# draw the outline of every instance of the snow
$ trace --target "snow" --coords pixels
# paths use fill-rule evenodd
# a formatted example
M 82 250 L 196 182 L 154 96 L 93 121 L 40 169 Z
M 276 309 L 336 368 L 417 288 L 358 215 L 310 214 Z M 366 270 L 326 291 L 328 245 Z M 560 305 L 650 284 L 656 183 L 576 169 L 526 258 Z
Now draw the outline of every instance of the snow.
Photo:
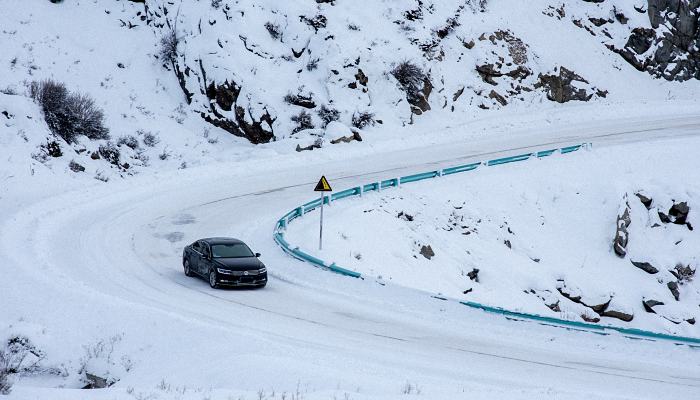
M 674 202 L 687 201 L 691 211 L 688 221 L 693 224 L 699 189 L 689 177 L 700 167 L 695 154 L 700 142 L 693 138 L 603 148 L 588 152 L 530 160 L 516 164 L 481 168 L 470 172 L 412 184 L 334 204 L 326 212 L 326 239 L 323 252 L 314 251 L 317 229 L 315 217 L 291 223 L 285 239 L 326 260 L 369 276 L 435 294 L 513 310 L 556 316 L 560 313 L 550 310 L 534 293 L 554 294 L 563 313 L 582 312 L 586 309 L 556 293 L 563 287 L 570 297 L 580 297 L 583 304 L 593 306 L 613 301 L 607 309 L 629 310 L 635 319 L 626 324 L 618 319 L 603 317 L 601 323 L 626 326 L 688 336 L 700 336 L 699 326 L 685 322 L 699 318 L 700 288 L 695 280 L 681 286 L 681 301 L 675 301 L 666 283 L 677 280 L 669 271 L 679 264 L 696 269 L 699 262 L 695 250 L 700 244 L 697 234 L 684 225 L 667 224 L 659 221 L 658 211 L 666 213 Z M 612 245 L 620 203 L 629 203 L 632 217 L 627 258 L 621 259 L 612 252 Z M 667 308 L 682 316 L 673 323 L 660 314 L 645 313 L 642 303 L 645 297 L 665 302 Z M 649 262 L 661 271 L 651 275 L 632 265 L 631 261 Z M 634 194 L 642 190 L 654 199 L 651 210 L 647 210 Z M 421 247 L 429 245 L 436 255 L 429 259 L 420 254 Z M 474 268 L 479 269 L 478 283 L 466 276 Z
M 568 1 L 566 21 L 543 15 L 551 0 L 518 4 L 493 0 L 485 13 L 464 9 L 458 29 L 443 41 L 444 61 L 426 58 L 418 46 L 453 14 L 460 1 L 425 2 L 424 22 L 391 23 L 417 4 L 412 1 L 318 4 L 312 2 L 226 1 L 220 10 L 211 9 L 211 1 L 183 2 L 178 19 L 186 64 L 202 58 L 210 79 L 237 79 L 245 85 L 240 97 L 253 117 L 266 109 L 276 112 L 275 141 L 257 146 L 204 122 L 198 113 L 208 102 L 200 96 L 189 106 L 174 75 L 156 59 L 162 28 L 142 22 L 143 4 L 126 1 L 82 0 L 53 3 L 9 0 L 0 15 L 0 231 L 0 339 L 23 334 L 47 355 L 41 366 L 55 372 L 19 375 L 8 399 L 247 399 L 540 398 L 602 399 L 619 398 L 693 398 L 699 390 L 697 349 L 510 321 L 427 296 L 425 291 L 451 293 L 461 287 L 426 288 L 381 271 L 386 285 L 332 275 L 289 258 L 272 242 L 271 231 L 279 215 L 309 199 L 319 177 L 325 174 L 336 189 L 454 164 L 593 140 L 595 151 L 534 162 L 531 168 L 504 166 L 457 177 L 486 202 L 494 189 L 509 197 L 508 187 L 489 184 L 491 177 L 527 195 L 508 202 L 469 203 L 471 214 L 528 212 L 544 184 L 547 203 L 583 207 L 585 213 L 573 220 L 594 256 L 604 260 L 621 194 L 636 190 L 635 181 L 666 209 L 676 197 L 697 202 L 692 154 L 699 126 L 697 85 L 665 82 L 636 71 L 570 19 L 606 13 L 613 3 L 632 19 L 627 26 L 608 27 L 617 45 L 627 37 L 627 30 L 649 23 L 622 0 L 598 5 Z M 65 82 L 69 90 L 88 94 L 103 108 L 114 143 L 125 134 L 138 138 L 139 151 L 118 146 L 130 169 L 123 170 L 90 156 L 104 141 L 80 140 L 76 146 L 58 140 L 64 155 L 42 159 L 39 146 L 53 139 L 38 106 L 26 97 L 26 83 L 49 78 Z M 554 104 L 539 89 L 500 108 L 474 69 L 475 63 L 509 56 L 506 44 L 487 38 L 498 29 L 508 29 L 527 45 L 531 80 L 560 66 L 573 69 L 596 87 L 610 91 L 609 97 L 586 103 Z M 265 290 L 210 290 L 206 282 L 185 277 L 179 264 L 183 246 L 199 237 L 238 236 L 260 252 L 271 276 Z M 573 256 L 565 276 L 594 302 L 614 289 L 618 307 L 639 296 L 639 288 L 594 284 L 580 268 L 584 250 L 569 242 L 563 250 L 549 246 L 529 215 L 514 225 L 513 251 L 505 254 L 503 244 L 487 242 L 473 252 L 491 267 L 500 261 L 532 263 L 529 256 L 540 256 L 548 278 L 557 278 L 551 260 L 567 249 Z M 659 239 L 657 230 L 632 231 L 630 252 L 665 265 L 694 256 L 695 236 L 669 225 Z M 405 58 L 429 69 L 435 85 L 430 101 L 432 110 L 412 119 L 404 95 L 388 71 Z M 300 111 L 282 100 L 300 87 L 320 104 L 335 102 L 342 118 L 327 129 L 291 135 L 290 116 Z M 384 122 L 359 132 L 364 139 L 297 153 L 294 149 L 348 130 L 353 112 L 367 110 Z M 499 305 L 550 312 L 537 297 L 474 287 L 473 295 Z M 633 325 L 696 334 L 685 322 L 678 325 L 639 310 L 635 302 Z M 695 285 L 681 286 L 681 302 L 667 301 L 655 311 L 674 320 L 686 316 Z M 118 381 L 107 390 L 78 390 L 86 384 L 83 366 L 106 371 Z M 314 246 L 314 214 L 290 227 L 290 239 Z M 327 208 L 331 226 L 371 200 L 342 202 Z M 354 216 L 352 241 L 383 231 L 364 216 Z M 546 229 L 570 227 L 570 213 L 550 206 Z M 624 260 L 612 260 L 613 278 L 644 274 Z M 356 56 L 369 80 L 367 92 L 347 88 L 357 72 Z M 298 16 L 327 15 L 328 25 L 316 34 Z M 639 280 L 644 296 L 668 296 L 668 290 L 653 282 Z M 641 168 L 643 173 L 621 168 L 610 155 L 635 150 L 647 158 L 623 157 L 623 166 Z M 284 42 L 272 40 L 263 25 L 270 20 L 284 27 Z M 512 278 L 538 289 L 552 288 L 517 270 Z M 405 236 L 440 233 L 386 231 L 397 247 L 405 243 Z M 498 271 L 480 266 L 480 285 L 498 281 Z M 688 173 L 678 174 L 663 156 L 677 158 Z M 284 57 L 308 44 L 311 52 L 287 62 Z M 404 205 L 426 212 L 418 197 L 406 197 Z M 508 237 L 493 224 L 480 231 L 485 235 Z M 152 10 L 166 4 L 175 16 L 178 2 L 149 2 Z M 252 50 L 275 57 L 267 62 L 244 48 L 242 34 Z M 421 185 L 382 194 L 387 197 L 421 190 Z M 632 230 L 646 222 L 636 205 Z M 571 183 L 562 177 L 572 171 L 588 179 Z M 67 170 L 71 160 L 86 167 L 81 174 Z M 317 69 L 308 72 L 305 66 L 314 57 L 322 58 Z M 580 318 L 581 305 L 566 308 L 572 319 Z M 435 246 L 437 260 L 452 262 L 443 249 Z M 587 189 L 588 203 L 573 194 L 575 189 Z M 474 49 L 467 52 L 460 39 L 476 41 Z M 151 148 L 144 140 L 149 132 L 159 139 Z M 617 179 L 607 186 L 598 180 L 609 174 Z M 499 77 L 496 89 L 504 92 L 509 83 Z M 454 102 L 453 93 L 463 86 L 465 93 Z M 597 210 L 606 218 L 584 219 Z M 407 246 L 387 259 L 404 256 Z M 540 290 L 538 297 L 560 296 Z M 590 257 L 584 266 L 600 267 Z M 187 85 L 195 85 L 197 67 Z M 363 263 L 373 254 L 362 250 Z M 338 256 L 352 257 L 344 247 Z M 196 35 L 201 18 L 204 34 Z M 433 206 L 446 206 L 441 197 Z

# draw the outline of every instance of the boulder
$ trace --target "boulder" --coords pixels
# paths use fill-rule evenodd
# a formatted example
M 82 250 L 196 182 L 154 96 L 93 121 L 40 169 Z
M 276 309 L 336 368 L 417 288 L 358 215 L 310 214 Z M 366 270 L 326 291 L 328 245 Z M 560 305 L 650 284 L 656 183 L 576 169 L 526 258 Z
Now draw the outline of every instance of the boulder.
M 611 304 L 607 309 L 603 311 L 600 315 L 607 317 L 615 318 L 627 322 L 629 322 L 633 320 L 634 315 L 632 311 L 625 310 L 624 308 L 614 304 Z
M 679 301 L 680 295 L 678 284 L 677 282 L 673 281 L 667 283 L 668 288 L 671 292 L 676 301 Z
M 431 246 L 429 245 L 423 245 L 420 250 L 420 254 L 429 260 L 433 257 L 435 256 L 435 254 Z
M 649 313 L 656 313 L 653 309 L 653 307 L 660 305 L 664 305 L 664 303 L 660 301 L 652 299 L 647 299 L 642 301 L 645 310 Z
M 674 203 L 670 209 L 668 215 L 674 224 L 682 225 L 686 224 L 686 222 L 690 209 L 686 202 L 682 202 L 678 203 Z
M 639 193 L 635 193 L 635 196 L 639 198 L 639 199 L 642 203 L 647 209 L 648 210 L 650 210 L 653 202 L 653 199 L 644 195 L 645 194 Z
M 637 267 L 650 274 L 654 274 L 658 273 L 658 269 L 654 267 L 654 266 L 647 262 L 639 262 L 631 261 L 632 264 Z

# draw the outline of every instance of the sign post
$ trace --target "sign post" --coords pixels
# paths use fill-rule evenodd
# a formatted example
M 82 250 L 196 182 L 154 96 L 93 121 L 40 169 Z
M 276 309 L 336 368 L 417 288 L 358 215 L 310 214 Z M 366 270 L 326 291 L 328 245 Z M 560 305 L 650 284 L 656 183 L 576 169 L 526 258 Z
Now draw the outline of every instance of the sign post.
M 319 250 L 322 250 L 323 230 L 323 210 L 325 199 L 325 192 L 329 192 L 333 191 L 324 175 L 322 176 L 316 186 L 314 190 L 321 193 L 320 202 L 321 202 L 320 207 L 320 219 L 319 242 Z

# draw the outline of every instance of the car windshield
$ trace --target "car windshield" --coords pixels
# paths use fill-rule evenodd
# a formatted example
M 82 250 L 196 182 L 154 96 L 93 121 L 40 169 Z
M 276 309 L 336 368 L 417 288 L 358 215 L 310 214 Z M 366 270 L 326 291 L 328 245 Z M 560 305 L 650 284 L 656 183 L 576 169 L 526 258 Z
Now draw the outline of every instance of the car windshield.
M 213 258 L 235 258 L 254 257 L 254 255 L 247 245 L 240 243 L 232 243 L 230 244 L 217 244 L 211 246 L 213 255 L 212 253 Z

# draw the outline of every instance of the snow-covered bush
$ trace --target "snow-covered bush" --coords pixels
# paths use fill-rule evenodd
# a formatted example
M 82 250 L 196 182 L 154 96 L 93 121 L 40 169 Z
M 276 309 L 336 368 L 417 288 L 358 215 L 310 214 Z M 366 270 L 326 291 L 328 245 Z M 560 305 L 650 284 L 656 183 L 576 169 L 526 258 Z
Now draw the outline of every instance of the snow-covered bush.
M 178 52 L 179 38 L 175 29 L 171 28 L 164 33 L 160 40 L 159 58 L 163 63 L 164 65 L 173 63 L 177 58 Z
M 141 132 L 138 132 L 143 134 L 143 139 L 142 139 L 145 146 L 149 147 L 153 147 L 158 144 L 160 140 L 157 135 L 151 132 L 139 131 Z
M 367 111 L 357 112 L 353 114 L 352 121 L 352 125 L 358 129 L 362 129 L 368 126 L 373 126 L 376 122 L 374 118 L 375 114 Z
M 10 393 L 12 385 L 12 375 L 23 373 L 31 373 L 36 371 L 40 363 L 45 357 L 44 353 L 40 350 L 27 338 L 23 336 L 13 336 L 5 342 L 3 347 L 0 350 L 0 394 L 6 395 Z
M 30 84 L 30 95 L 42 108 L 47 125 L 51 131 L 69 143 L 76 143 L 78 135 L 83 135 L 91 139 L 109 139 L 109 130 L 104 124 L 104 115 L 102 109 L 96 106 L 94 100 L 87 95 L 79 93 L 73 93 L 68 90 L 63 83 L 48 79 L 40 82 L 35 81 Z
M 338 121 L 340 117 L 340 113 L 338 110 L 325 105 L 322 105 L 317 112 L 318 116 L 322 121 L 322 127 L 326 127 L 329 123 L 334 121 Z
M 416 99 L 420 98 L 424 83 L 427 78 L 426 74 L 422 69 L 422 68 L 409 61 L 403 61 L 396 66 L 391 72 L 391 73 L 401 86 L 406 93 L 408 101 L 412 104 Z
M 266 29 L 270 35 L 273 39 L 278 40 L 282 37 L 282 33 L 279 25 L 273 23 L 268 21 L 264 25 Z
M 315 127 L 312 120 L 312 115 L 306 111 L 301 111 L 300 113 L 291 117 L 291 120 L 298 125 L 293 129 L 292 133 L 296 133 L 303 130 L 308 129 L 312 129 Z
M 117 141 L 117 145 L 123 145 L 130 148 L 135 150 L 135 149 L 139 148 L 139 143 L 137 139 L 137 138 L 132 135 L 124 135 L 126 136 L 121 136 Z
M 98 151 L 99 155 L 111 164 L 118 166 L 120 159 L 120 152 L 118 147 L 111 142 L 107 142 L 106 144 L 99 146 Z

